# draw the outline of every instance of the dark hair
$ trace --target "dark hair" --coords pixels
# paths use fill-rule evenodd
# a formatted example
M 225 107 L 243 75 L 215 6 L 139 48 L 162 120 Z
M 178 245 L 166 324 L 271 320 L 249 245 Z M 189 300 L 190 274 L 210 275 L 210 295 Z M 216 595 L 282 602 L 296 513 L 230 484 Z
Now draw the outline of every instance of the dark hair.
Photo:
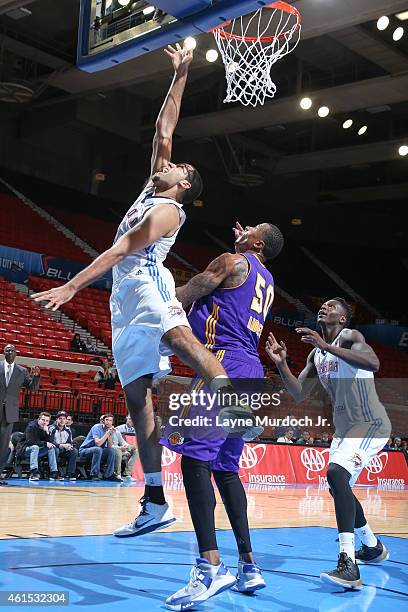
M 188 170 L 187 179 L 191 186 L 191 187 L 183 192 L 181 196 L 181 204 L 187 204 L 192 203 L 195 199 L 199 197 L 203 189 L 203 184 L 202 179 L 197 169 L 192 166 Z
M 101 418 L 103 421 L 107 418 L 112 417 L 114 420 L 114 415 L 111 413 L 107 413 L 103 415 L 102 416 Z
M 272 224 L 268 223 L 266 228 L 263 233 L 262 240 L 264 241 L 265 245 L 263 250 L 263 254 L 266 260 L 270 260 L 275 258 L 279 255 L 283 248 L 284 244 L 284 239 L 282 233 L 278 227 Z
M 346 326 L 350 324 L 352 318 L 353 312 L 351 305 L 342 298 L 340 297 L 336 297 L 332 299 L 339 303 L 342 307 L 345 312 L 346 318 L 345 324 L 344 325 Z

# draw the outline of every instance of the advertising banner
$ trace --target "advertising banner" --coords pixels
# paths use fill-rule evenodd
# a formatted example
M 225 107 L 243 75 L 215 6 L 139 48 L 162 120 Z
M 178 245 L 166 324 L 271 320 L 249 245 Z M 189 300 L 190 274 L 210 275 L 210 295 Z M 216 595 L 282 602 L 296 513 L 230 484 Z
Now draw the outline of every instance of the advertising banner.
M 271 485 L 300 484 L 309 485 L 314 484 L 322 486 L 327 486 L 326 478 L 329 456 L 329 448 L 280 444 L 265 444 L 260 442 L 245 444 L 240 463 L 240 475 L 242 482 L 250 484 Z M 408 467 L 404 452 L 394 452 L 380 451 L 363 470 L 356 484 L 361 485 L 370 485 L 385 488 L 403 489 L 408 482 Z M 182 482 L 181 463 L 181 455 L 164 447 L 162 451 L 162 463 L 163 479 L 165 483 L 173 484 Z M 143 472 L 138 459 L 134 469 L 133 476 L 139 480 L 143 480 Z M 129 437 L 129 442 L 133 444 L 134 438 Z
M 63 282 L 66 282 L 87 266 L 85 263 L 66 260 L 51 255 L 41 254 L 33 252 L 0 245 L 0 275 L 9 281 L 24 284 L 30 275 L 42 276 Z M 110 271 L 105 276 L 97 280 L 91 287 L 102 289 L 110 289 L 112 285 L 112 276 Z

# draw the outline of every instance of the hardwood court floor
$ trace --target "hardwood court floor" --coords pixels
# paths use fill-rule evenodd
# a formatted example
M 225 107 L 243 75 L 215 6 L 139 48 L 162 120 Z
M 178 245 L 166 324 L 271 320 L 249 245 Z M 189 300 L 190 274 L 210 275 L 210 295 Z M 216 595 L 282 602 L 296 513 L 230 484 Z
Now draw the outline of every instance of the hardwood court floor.
M 104 535 L 109 534 L 120 525 L 130 521 L 139 511 L 139 500 L 143 493 L 143 487 L 136 483 L 117 485 L 103 482 L 94 487 L 84 481 L 74 484 L 49 482 L 30 483 L 26 480 L 11 480 L 9 486 L 0 488 L 0 539 L 19 538 Z M 310 526 L 335 527 L 334 509 L 332 499 L 326 489 L 319 489 L 314 486 L 304 487 L 249 485 L 247 490 L 249 522 L 252 528 L 306 527 Z M 408 490 L 380 490 L 369 487 L 357 487 L 355 491 L 363 506 L 368 520 L 374 531 L 402 538 L 408 537 Z M 166 489 L 166 495 L 178 520 L 168 531 L 193 531 L 183 489 L 174 486 Z M 217 492 L 216 523 L 219 529 L 229 529 L 229 523 L 222 503 Z
M 69 603 L 66 608 L 81 612 L 112 612 L 138 609 L 148 612 L 164 612 L 164 599 L 186 584 L 197 550 L 183 490 L 175 488 L 165 490 L 178 521 L 166 534 L 162 531 L 135 538 L 121 539 L 111 536 L 112 530 L 131 519 L 138 510 L 138 501 L 144 489 L 136 484 L 124 485 L 78 483 L 74 486 L 63 483 L 12 481 L 8 487 L 0 487 L 0 608 L 10 592 L 22 591 L 55 595 L 60 591 Z M 408 490 L 380 491 L 373 488 L 358 489 L 357 494 L 375 531 L 386 534 L 382 539 L 390 551 L 390 559 L 380 566 L 364 566 L 360 569 L 364 587 L 361 591 L 344 592 L 342 588 L 323 584 L 318 577 L 322 571 L 333 569 L 338 551 L 332 501 L 325 489 L 253 485 L 247 491 L 252 544 L 255 556 L 263 572 L 267 587 L 251 597 L 228 590 L 204 603 L 203 612 L 346 612 L 363 612 L 406 611 L 408 607 L 407 553 L 406 549 Z M 217 539 L 224 562 L 234 574 L 237 566 L 236 544 L 221 503 L 217 504 Z

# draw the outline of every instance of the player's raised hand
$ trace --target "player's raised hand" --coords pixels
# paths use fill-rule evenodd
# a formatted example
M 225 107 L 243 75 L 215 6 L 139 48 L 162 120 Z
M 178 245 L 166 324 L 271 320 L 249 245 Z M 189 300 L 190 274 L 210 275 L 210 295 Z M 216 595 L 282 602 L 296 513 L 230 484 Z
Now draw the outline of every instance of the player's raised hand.
M 296 333 L 299 335 L 302 342 L 312 344 L 313 346 L 322 350 L 327 350 L 327 344 L 323 338 L 317 332 L 306 327 L 296 328 Z
M 234 233 L 235 239 L 236 240 L 243 234 L 245 230 L 244 229 L 238 221 L 236 221 L 235 225 L 236 226 L 232 228 Z
M 277 365 L 283 364 L 286 360 L 287 354 L 287 347 L 283 341 L 277 342 L 277 341 L 272 333 L 270 333 L 267 340 L 265 348 L 266 352 L 273 362 Z
M 169 44 L 163 51 L 170 57 L 173 67 L 176 72 L 183 69 L 187 69 L 191 62 L 193 58 L 193 53 L 192 49 L 188 49 L 185 47 L 181 47 L 177 42 L 175 48 Z
M 32 299 L 37 302 L 44 301 L 48 302 L 45 306 L 45 308 L 55 311 L 63 304 L 69 301 L 73 298 L 77 291 L 68 283 L 61 286 L 37 293 L 31 294 Z

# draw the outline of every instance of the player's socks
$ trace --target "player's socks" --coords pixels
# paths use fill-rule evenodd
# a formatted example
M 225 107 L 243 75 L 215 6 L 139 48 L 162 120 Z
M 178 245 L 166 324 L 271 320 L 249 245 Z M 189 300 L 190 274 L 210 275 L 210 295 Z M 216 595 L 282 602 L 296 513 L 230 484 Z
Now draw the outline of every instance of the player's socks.
M 167 503 L 159 504 L 152 503 L 148 498 L 142 497 L 140 501 L 142 507 L 139 515 L 134 520 L 114 531 L 113 535 L 117 537 L 133 537 L 141 535 L 167 527 L 176 521 L 170 508 Z
M 345 552 L 350 559 L 355 563 L 355 540 L 354 533 L 339 533 L 340 553 Z
M 376 545 L 371 547 L 366 545 L 362 542 L 362 547 L 355 553 L 356 561 L 359 563 L 369 563 L 376 564 L 385 561 L 389 558 L 389 552 L 384 544 L 380 540 L 379 538 L 376 538 Z
M 162 483 L 162 475 L 161 471 L 159 472 L 145 473 L 144 477 L 145 479 L 145 491 L 144 496 L 149 499 L 152 503 L 159 504 L 165 504 L 166 502 L 164 495 Z
M 362 544 L 368 547 L 375 547 L 377 544 L 377 538 L 374 534 L 367 522 L 365 525 L 359 528 L 355 528 L 355 532 L 359 538 Z
M 166 599 L 166 608 L 178 612 L 192 608 L 213 596 L 232 587 L 235 583 L 236 579 L 222 562 L 218 565 L 211 565 L 206 559 L 198 558 L 190 573 L 190 580 L 187 585 Z
M 165 499 L 162 485 L 158 486 L 145 485 L 145 492 L 144 494 L 152 503 L 162 505 L 166 503 Z
M 362 583 L 358 566 L 347 554 L 346 552 L 340 552 L 338 560 L 337 567 L 333 570 L 328 572 L 324 572 L 320 575 L 320 579 L 325 583 L 338 585 L 348 589 L 354 589 L 358 590 L 362 588 Z
M 232 590 L 246 593 L 250 593 L 263 588 L 266 587 L 265 581 L 262 575 L 260 568 L 254 563 L 250 563 L 242 561 L 238 561 L 238 571 L 236 576 L 237 580 L 236 584 L 232 586 Z

